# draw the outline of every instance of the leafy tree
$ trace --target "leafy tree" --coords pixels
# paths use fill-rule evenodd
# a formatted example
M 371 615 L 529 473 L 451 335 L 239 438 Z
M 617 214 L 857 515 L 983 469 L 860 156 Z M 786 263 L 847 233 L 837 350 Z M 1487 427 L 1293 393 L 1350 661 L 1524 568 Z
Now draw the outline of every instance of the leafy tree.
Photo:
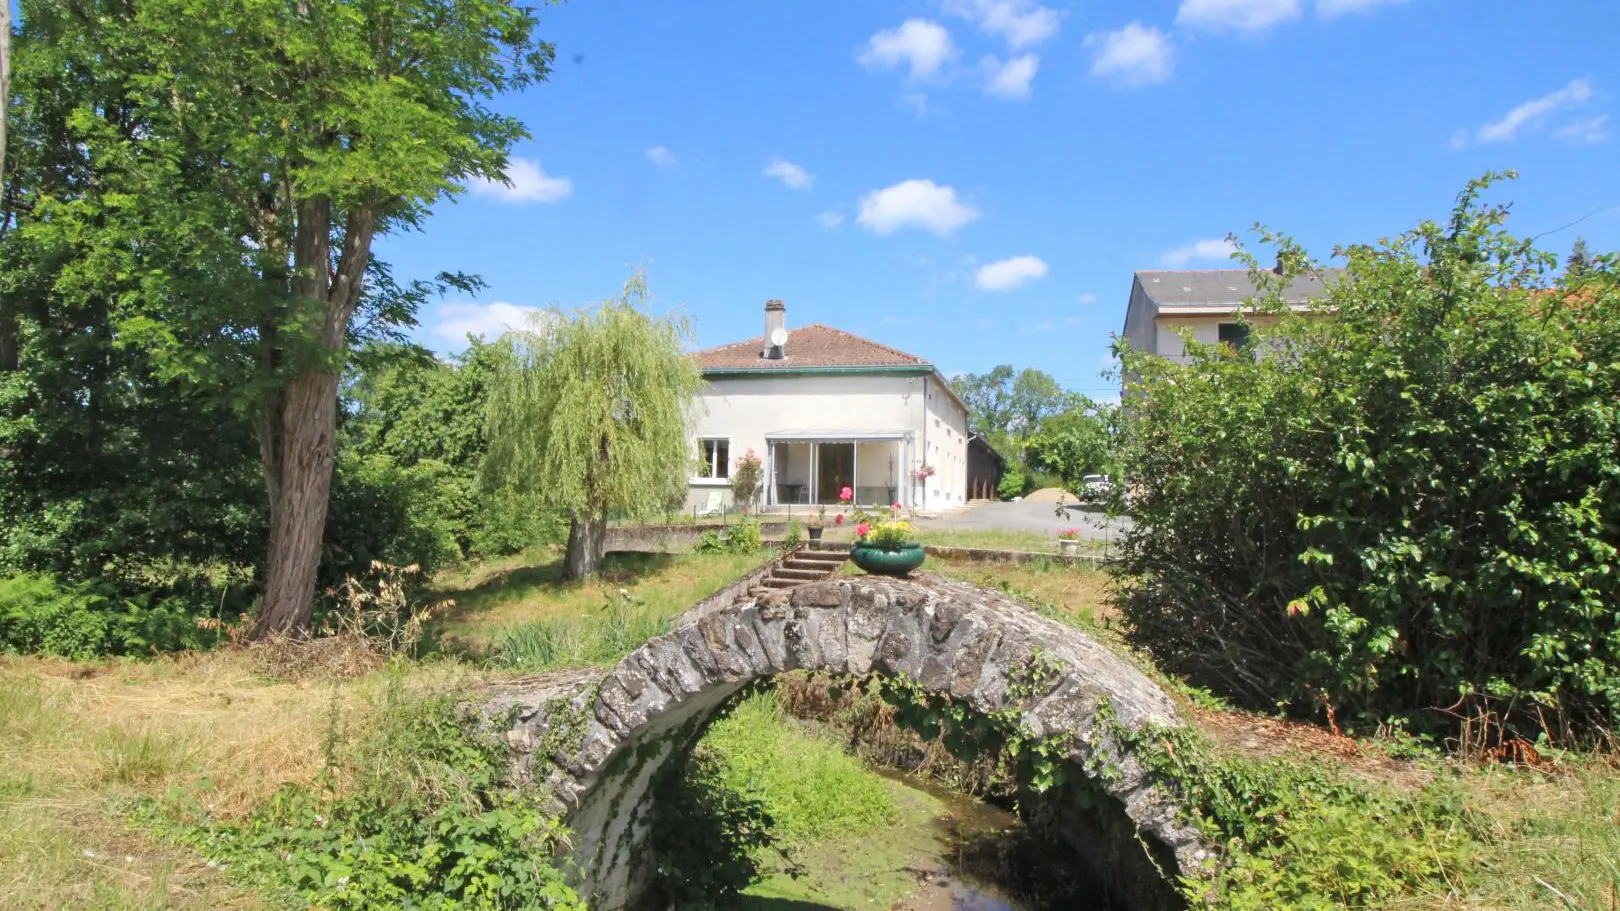
M 630 510 L 668 503 L 685 489 L 690 456 L 688 413 L 703 382 L 697 366 L 685 353 L 691 334 L 688 322 L 678 315 L 657 319 L 644 310 L 649 296 L 639 271 L 626 284 L 621 298 L 564 318 L 540 319 L 528 330 L 508 334 L 513 353 L 493 378 L 488 412 L 490 452 L 484 468 L 490 486 L 566 511 L 571 519 L 565 573 L 576 580 L 595 573 L 603 553 L 606 518 L 610 510 Z
M 1117 445 L 1119 410 L 1117 406 L 1078 397 L 1079 403 L 1065 411 L 1042 420 L 1037 430 L 1024 444 L 1024 454 L 1030 465 L 1058 477 L 1067 490 L 1079 490 L 1086 474 L 1118 476 Z
M 1123 371 L 1134 377 L 1123 438 L 1133 483 L 1132 520 L 1120 561 L 1123 608 L 1134 634 L 1166 667 L 1250 704 L 1368 725 L 1394 720 L 1454 733 L 1459 715 L 1500 732 L 1499 723 L 1568 739 L 1620 720 L 1620 523 L 1620 287 L 1613 256 L 1594 257 L 1587 271 L 1556 277 L 1559 258 L 1505 232 L 1506 209 L 1477 201 L 1489 180 L 1470 183 L 1446 224 L 1427 222 L 1387 242 L 1335 251 L 1349 259 L 1346 278 L 1329 289 L 1330 314 L 1292 314 L 1263 268 L 1257 306 L 1276 315 L 1276 326 L 1255 325 L 1257 357 L 1242 357 L 1219 346 L 1192 345 L 1186 365 L 1125 349 Z
M 161 378 L 228 392 L 229 405 L 252 418 L 269 507 L 269 537 L 256 634 L 303 629 L 310 616 L 334 462 L 339 374 L 358 335 L 389 333 L 433 287 L 395 286 L 370 256 L 376 235 L 418 224 L 433 203 L 473 177 L 498 177 L 522 125 L 485 107 L 488 98 L 546 77 L 553 48 L 534 39 L 534 11 L 502 0 L 320 0 L 292 5 L 274 0 L 147 0 L 133 7 L 111 0 L 25 3 L 25 23 L 40 45 L 82 49 L 90 71 L 105 80 L 108 97 L 80 99 L 69 120 L 97 169 L 95 181 L 52 200 L 30 226 L 41 242 L 72 255 L 54 285 L 62 293 L 109 298 L 119 343 L 147 348 Z
M 986 374 L 965 374 L 954 377 L 950 383 L 970 411 L 970 424 L 973 430 L 987 436 L 1007 434 L 1012 423 L 1011 397 L 1016 374 L 1012 365 L 998 365 Z

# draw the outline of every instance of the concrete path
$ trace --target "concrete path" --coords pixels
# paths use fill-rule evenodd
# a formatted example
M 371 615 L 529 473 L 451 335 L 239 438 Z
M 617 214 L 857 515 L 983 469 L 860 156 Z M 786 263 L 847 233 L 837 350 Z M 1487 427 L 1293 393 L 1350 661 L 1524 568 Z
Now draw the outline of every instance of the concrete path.
M 1029 531 L 1055 538 L 1057 531 L 1066 528 L 1079 528 L 1082 539 L 1101 541 L 1117 538 L 1131 525 L 1128 517 L 1109 518 L 1102 511 L 1088 510 L 1071 503 L 1064 507 L 1061 516 L 1057 514 L 1058 505 L 1051 503 L 1006 502 L 990 502 L 933 519 L 922 520 L 921 527 L 928 529 L 947 529 Z

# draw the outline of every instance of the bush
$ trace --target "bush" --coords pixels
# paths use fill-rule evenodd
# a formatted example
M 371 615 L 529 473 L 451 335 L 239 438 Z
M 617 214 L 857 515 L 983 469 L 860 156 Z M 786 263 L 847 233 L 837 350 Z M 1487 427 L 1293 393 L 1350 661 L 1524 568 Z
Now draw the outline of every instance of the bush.
M 1506 210 L 1477 205 L 1478 181 L 1463 194 L 1448 226 L 1427 223 L 1392 241 L 1344 250 L 1350 268 L 1326 300 L 1332 316 L 1292 315 L 1272 287 L 1257 302 L 1277 316 L 1275 326 L 1257 326 L 1250 352 L 1191 344 L 1186 365 L 1123 350 L 1123 372 L 1138 378 L 1125 403 L 1133 521 L 1120 550 L 1122 609 L 1137 639 L 1164 667 L 1258 709 L 1282 708 L 1370 726 L 1396 717 L 1430 730 L 1455 729 L 1457 716 L 1567 737 L 1620 718 L 1620 579 L 1616 558 L 1620 532 L 1620 303 L 1613 258 L 1601 258 L 1579 276 L 1549 277 L 1556 260 L 1501 231 Z M 1284 262 L 1303 263 L 1301 252 L 1282 240 Z
M 155 804 L 144 807 L 143 820 L 176 831 L 177 836 L 246 881 L 296 899 L 298 903 L 341 911 L 378 911 L 403 907 L 437 911 L 503 911 L 520 908 L 584 911 L 584 905 L 549 858 L 565 834 L 560 822 L 542 812 L 536 791 L 512 791 L 507 785 L 509 755 L 504 742 L 485 725 L 475 724 L 449 699 L 407 700 L 396 679 L 380 712 L 376 727 L 350 756 L 329 747 L 327 768 L 316 785 L 287 785 L 241 821 L 214 821 L 198 806 L 182 807 L 178 821 Z
M 1016 497 L 1021 497 L 1025 491 L 1026 478 L 1022 471 L 1015 469 L 1010 469 L 1004 472 L 998 483 L 997 493 L 1002 500 L 1010 500 Z
M 183 596 L 142 593 L 122 597 L 110 586 L 98 583 L 67 584 L 54 576 L 25 574 L 0 580 L 0 651 L 42 654 L 82 660 L 106 656 L 139 656 L 184 649 L 209 647 L 218 641 L 218 632 L 198 627 L 197 619 L 204 611 Z

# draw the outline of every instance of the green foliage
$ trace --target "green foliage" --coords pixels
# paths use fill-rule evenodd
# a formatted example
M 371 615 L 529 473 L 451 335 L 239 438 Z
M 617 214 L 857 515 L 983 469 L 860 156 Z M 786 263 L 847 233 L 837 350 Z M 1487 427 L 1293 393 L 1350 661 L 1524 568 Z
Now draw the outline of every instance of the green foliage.
M 509 346 L 471 338 L 466 350 L 445 360 L 413 346 L 391 344 L 368 347 L 344 390 L 339 463 L 328 530 L 328 574 L 342 572 L 329 566 L 364 565 L 368 554 L 389 553 L 388 561 L 441 567 L 468 557 L 501 556 L 563 537 L 561 516 L 513 493 L 482 491 L 477 478 L 488 447 L 484 419 L 490 380 L 499 361 L 509 355 Z M 387 516 L 378 522 L 377 509 Z
M 1084 477 L 1090 473 L 1119 477 L 1118 433 L 1119 411 L 1118 406 L 1086 400 L 1082 397 L 1079 404 L 1044 420 L 1024 444 L 1025 458 L 1033 468 L 1056 475 L 1063 489 L 1076 492 L 1081 491 Z
M 149 592 L 123 596 L 105 583 L 66 583 L 51 575 L 26 574 L 0 579 L 0 652 L 35 653 L 83 660 L 107 656 L 148 656 L 154 653 L 211 647 L 219 639 L 216 630 L 198 627 L 197 619 L 206 609 L 187 597 Z
M 591 517 L 605 517 L 609 511 L 665 502 L 686 488 L 688 459 L 687 412 L 702 380 L 685 351 L 691 334 L 688 322 L 680 316 L 654 318 L 645 309 L 649 295 L 639 272 L 626 285 L 622 298 L 527 331 L 510 333 L 511 356 L 501 361 L 493 378 L 487 412 L 490 452 L 484 468 L 490 486 L 539 498 L 556 509 Z
M 753 693 L 737 701 L 725 716 L 715 721 L 699 744 L 699 751 L 710 755 L 722 785 L 750 800 L 758 800 L 784 842 L 791 846 L 833 836 L 878 832 L 898 816 L 894 798 L 880 777 L 862 767 L 859 760 L 845 752 L 838 740 L 815 737 L 794 727 L 783 715 L 771 690 Z
M 648 610 L 640 599 L 622 589 L 594 612 L 549 617 L 516 626 L 501 633 L 493 643 L 492 657 L 498 665 L 532 671 L 611 664 L 668 629 L 670 625 L 664 618 Z
M 1009 468 L 1003 474 L 998 484 L 997 495 L 1006 501 L 1021 496 L 1026 492 L 1026 475 L 1018 469 Z
M 1344 250 L 1349 272 L 1330 292 L 1331 317 L 1292 314 L 1281 300 L 1278 277 L 1259 269 L 1260 307 L 1276 325 L 1256 325 L 1253 354 L 1193 344 L 1185 365 L 1122 349 L 1124 373 L 1140 378 L 1127 396 L 1126 461 L 1133 471 L 1133 525 L 1121 547 L 1122 608 L 1136 636 L 1168 670 L 1257 708 L 1324 714 L 1367 726 L 1404 718 L 1415 731 L 1456 729 L 1453 715 L 1494 714 L 1495 723 L 1571 738 L 1620 718 L 1620 574 L 1617 570 L 1620 502 L 1620 297 L 1613 257 L 1595 257 L 1579 275 L 1555 276 L 1556 259 L 1501 230 L 1506 211 L 1476 202 L 1487 181 L 1466 189 L 1447 225 L 1425 224 L 1389 242 Z M 1282 240 L 1285 261 L 1301 268 L 1304 254 Z
M 802 525 L 797 520 L 789 522 L 788 527 L 780 546 L 783 551 L 791 551 L 802 543 L 804 534 Z
M 1183 890 L 1190 902 L 1208 896 L 1221 907 L 1250 911 L 1275 908 L 1326 909 L 1381 906 L 1400 900 L 1449 892 L 1468 871 L 1489 837 L 1491 823 L 1443 782 L 1409 793 L 1363 783 L 1317 764 L 1218 756 L 1200 735 L 1184 730 L 1131 732 L 1115 725 L 1116 733 L 1194 817 L 1208 839 L 1225 850 L 1213 881 L 1183 877 Z
M 509 758 L 504 743 L 487 725 L 473 722 L 447 698 L 420 701 L 406 698 L 395 681 L 381 710 L 377 729 L 361 742 L 355 756 L 328 755 L 328 766 L 317 786 L 287 785 L 241 821 L 214 821 L 193 801 L 182 810 L 178 826 L 159 806 L 149 805 L 142 813 L 244 880 L 310 905 L 342 911 L 379 911 L 404 907 L 435 911 L 502 911 L 525 908 L 584 911 L 584 905 L 549 858 L 566 834 L 558 821 L 542 812 L 535 792 L 510 791 L 505 784 Z
M 722 761 L 709 750 L 698 749 L 689 753 L 685 762 L 667 764 L 649 790 L 652 812 L 645 846 L 661 897 L 660 907 L 683 909 L 732 907 L 739 903 L 743 890 L 761 880 L 760 856 L 778 843 L 772 831 L 777 821 L 764 809 L 764 802 L 728 786 Z
M 702 554 L 716 554 L 725 553 L 743 555 L 759 553 L 763 548 L 762 533 L 759 524 L 751 520 L 745 514 L 738 523 L 725 529 L 723 533 L 712 530 L 704 531 L 695 547 L 696 552 Z

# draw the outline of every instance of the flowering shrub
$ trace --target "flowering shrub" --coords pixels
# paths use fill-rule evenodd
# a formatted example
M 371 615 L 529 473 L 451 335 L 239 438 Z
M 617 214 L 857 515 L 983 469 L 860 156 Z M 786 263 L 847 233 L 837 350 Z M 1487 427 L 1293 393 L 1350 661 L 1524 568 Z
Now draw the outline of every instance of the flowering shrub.
M 853 487 L 847 486 L 842 487 L 839 496 L 840 503 L 849 503 L 853 501 L 854 497 Z
M 914 477 L 919 482 L 923 482 L 935 475 L 936 469 L 932 466 L 924 464 L 914 471 Z
M 1057 531 L 1057 538 L 1060 540 L 1078 540 L 1080 537 L 1080 530 L 1077 528 L 1067 528 Z
M 903 520 L 878 521 L 875 525 L 863 524 L 857 528 L 859 540 L 869 546 L 888 551 L 896 551 L 906 544 L 911 543 L 916 530 L 910 523 Z
M 731 485 L 734 500 L 745 512 L 755 505 L 759 498 L 763 487 L 763 462 L 751 448 L 737 460 L 731 476 Z

